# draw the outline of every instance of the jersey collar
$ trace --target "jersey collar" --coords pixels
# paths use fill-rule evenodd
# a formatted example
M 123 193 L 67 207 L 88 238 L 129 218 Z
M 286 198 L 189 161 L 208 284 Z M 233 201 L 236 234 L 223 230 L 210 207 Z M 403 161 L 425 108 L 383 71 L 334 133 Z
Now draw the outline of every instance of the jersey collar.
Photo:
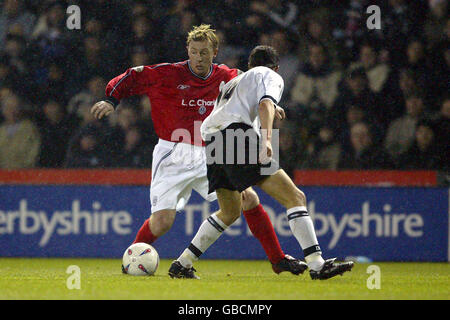
M 190 65 L 190 61 L 188 59 L 187 64 L 189 69 L 192 74 L 198 78 L 203 79 L 201 80 L 206 80 L 211 76 L 213 69 L 213 65 L 210 66 L 210 69 L 207 75 L 204 77 L 197 75 L 193 70 Z

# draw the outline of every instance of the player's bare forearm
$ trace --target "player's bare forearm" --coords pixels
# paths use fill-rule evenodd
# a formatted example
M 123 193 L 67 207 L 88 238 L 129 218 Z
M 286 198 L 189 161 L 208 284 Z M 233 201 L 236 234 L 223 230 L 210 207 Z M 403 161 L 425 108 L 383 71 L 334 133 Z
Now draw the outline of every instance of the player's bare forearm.
M 268 99 L 265 99 L 259 103 L 259 113 L 261 125 L 261 131 L 263 140 L 269 141 L 270 143 L 272 135 L 273 122 L 275 115 L 275 109 L 274 105 L 272 101 Z

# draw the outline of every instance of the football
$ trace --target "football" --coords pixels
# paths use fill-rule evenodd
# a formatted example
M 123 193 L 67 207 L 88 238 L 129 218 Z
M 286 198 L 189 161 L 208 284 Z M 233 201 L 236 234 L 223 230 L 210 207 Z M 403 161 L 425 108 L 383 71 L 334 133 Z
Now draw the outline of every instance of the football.
M 159 256 L 156 250 L 151 245 L 144 243 L 135 243 L 127 248 L 123 255 L 122 268 L 122 273 L 137 276 L 148 276 L 153 275 L 156 271 L 158 267 L 159 263 Z

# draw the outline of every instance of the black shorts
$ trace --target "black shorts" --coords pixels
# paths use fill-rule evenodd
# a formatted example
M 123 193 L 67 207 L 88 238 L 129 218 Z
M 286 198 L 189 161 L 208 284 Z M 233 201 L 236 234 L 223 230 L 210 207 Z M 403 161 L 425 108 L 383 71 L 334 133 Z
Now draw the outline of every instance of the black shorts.
M 260 148 L 259 144 L 260 140 L 253 127 L 243 123 L 233 123 L 225 129 L 206 137 L 207 174 L 209 185 L 209 194 L 220 188 L 241 192 L 251 186 L 266 178 L 271 174 L 278 170 L 278 162 L 273 160 L 267 164 L 263 164 L 259 163 L 258 158 Z M 238 133 L 243 133 L 246 137 L 243 139 L 235 136 Z

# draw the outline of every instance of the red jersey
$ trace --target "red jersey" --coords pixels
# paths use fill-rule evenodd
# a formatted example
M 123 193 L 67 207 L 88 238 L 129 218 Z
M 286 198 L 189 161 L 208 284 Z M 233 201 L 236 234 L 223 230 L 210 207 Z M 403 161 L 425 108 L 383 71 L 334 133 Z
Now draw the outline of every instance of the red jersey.
M 195 74 L 190 67 L 189 61 L 174 63 L 164 63 L 150 66 L 130 68 L 124 73 L 111 80 L 106 87 L 106 96 L 117 105 L 121 99 L 135 95 L 147 95 L 151 103 L 151 113 L 155 131 L 159 138 L 170 141 L 178 142 L 177 138 L 172 140 L 172 133 L 177 129 L 184 129 L 190 132 L 191 144 L 200 144 L 200 141 L 194 141 L 194 137 L 201 140 L 199 125 L 194 128 L 194 121 L 203 121 L 213 110 L 215 100 L 219 93 L 219 87 L 222 81 L 227 82 L 239 74 L 237 69 L 231 69 L 224 65 L 212 64 L 209 74 L 205 77 L 201 77 Z

